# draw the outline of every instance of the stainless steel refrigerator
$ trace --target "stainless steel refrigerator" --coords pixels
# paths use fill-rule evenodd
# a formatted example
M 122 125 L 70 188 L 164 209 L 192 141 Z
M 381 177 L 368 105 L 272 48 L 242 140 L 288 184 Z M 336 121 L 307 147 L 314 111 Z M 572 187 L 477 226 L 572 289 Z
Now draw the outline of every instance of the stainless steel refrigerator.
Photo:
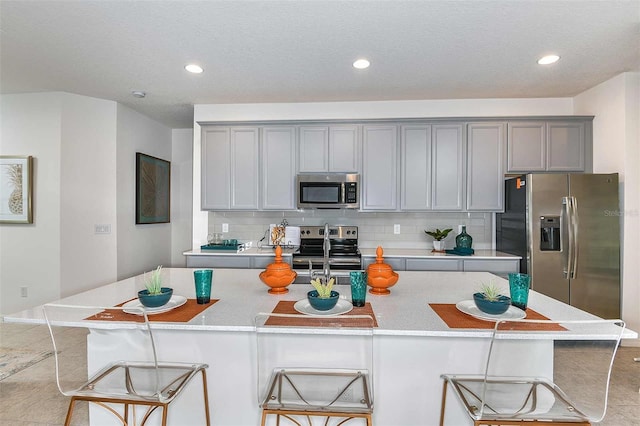
M 496 244 L 497 250 L 522 256 L 521 272 L 531 274 L 531 285 L 534 290 L 603 318 L 620 318 L 620 212 L 617 174 L 528 174 L 505 179 L 505 212 L 496 215 Z

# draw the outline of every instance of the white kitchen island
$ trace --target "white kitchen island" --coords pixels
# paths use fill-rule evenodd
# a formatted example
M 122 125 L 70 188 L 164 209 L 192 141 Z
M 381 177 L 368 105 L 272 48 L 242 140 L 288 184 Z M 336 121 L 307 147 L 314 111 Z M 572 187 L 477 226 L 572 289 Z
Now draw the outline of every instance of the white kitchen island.
M 481 283 L 492 279 L 508 290 L 507 281 L 486 272 L 421 272 L 401 271 L 398 283 L 391 288 L 391 296 L 367 296 L 379 325 L 374 331 L 374 424 L 378 426 L 436 425 L 438 420 L 442 385 L 439 375 L 446 372 L 480 372 L 490 334 L 488 330 L 450 328 L 428 304 L 433 303 L 453 304 L 470 299 Z M 256 343 L 253 321 L 258 312 L 271 312 L 280 300 L 296 301 L 304 298 L 311 285 L 293 284 L 287 294 L 276 296 L 267 293 L 268 287 L 260 282 L 258 269 L 216 269 L 213 277 L 212 298 L 220 300 L 186 323 L 154 323 L 161 359 L 208 363 L 209 397 L 213 425 L 259 425 Z M 142 277 L 138 276 L 63 299 L 63 303 L 112 306 L 134 298 L 138 290 L 144 288 Z M 88 362 L 90 370 L 109 360 L 122 358 L 115 344 L 122 336 L 113 323 L 105 321 L 88 336 Z M 184 426 L 203 424 L 200 389 L 196 380 L 169 410 L 169 424 Z M 594 316 L 532 291 L 528 307 L 551 319 L 590 319 Z M 548 371 L 552 366 L 553 333 L 549 333 L 548 340 L 523 342 L 531 359 L 527 364 L 532 371 Z M 168 268 L 163 271 L 166 285 L 174 288 L 174 294 L 194 298 L 193 269 Z M 41 308 L 36 308 L 5 316 L 5 322 L 43 322 Z M 449 399 L 447 415 L 447 425 L 463 425 L 471 423 L 458 409 L 453 399 Z M 91 410 L 91 425 L 111 424 L 100 410 Z M 349 286 L 337 286 L 343 297 L 350 298 Z M 624 338 L 637 338 L 636 332 L 626 331 Z M 565 330 L 562 337 L 579 332 Z M 310 356 L 323 356 L 319 353 Z

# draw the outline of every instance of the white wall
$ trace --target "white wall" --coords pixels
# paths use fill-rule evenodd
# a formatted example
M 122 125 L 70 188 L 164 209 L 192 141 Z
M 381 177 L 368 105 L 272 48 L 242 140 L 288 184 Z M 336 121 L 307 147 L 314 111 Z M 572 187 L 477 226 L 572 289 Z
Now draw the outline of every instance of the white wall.
M 186 259 L 183 253 L 191 249 L 192 219 L 193 211 L 192 207 L 193 149 L 193 129 L 173 129 L 172 137 L 171 193 L 172 206 L 171 215 L 172 230 L 171 259 L 171 265 L 175 267 L 186 267 Z
M 471 99 L 449 100 L 393 101 L 363 102 L 290 103 L 264 104 L 218 104 L 194 105 L 193 165 L 193 223 L 192 248 L 197 248 L 206 243 L 206 236 L 210 228 L 209 220 L 211 216 L 201 210 L 201 169 L 200 164 L 201 134 L 200 122 L 221 122 L 332 119 L 369 119 L 384 118 L 455 117 L 523 116 L 540 115 L 573 115 L 573 100 L 569 98 L 541 98 L 539 99 Z
M 59 298 L 60 292 L 60 163 L 61 134 L 60 94 L 55 93 L 45 94 L 9 95 L 0 95 L 0 155 L 34 156 L 33 211 L 34 224 L 0 224 L 0 312 L 5 313 L 18 310 Z M 28 288 L 28 298 L 20 298 L 20 289 L 23 285 Z
M 60 164 L 60 240 L 61 296 L 65 297 L 115 280 L 117 271 L 116 240 L 117 225 L 116 218 L 116 184 L 115 180 L 116 160 L 116 104 L 110 101 L 62 93 Z M 95 234 L 95 224 L 111 225 L 111 234 Z
M 171 223 L 135 225 L 135 153 L 139 152 L 170 161 L 172 150 L 172 133 L 170 129 L 125 106 L 117 105 L 117 112 L 117 235 L 117 257 L 118 267 L 117 278 L 121 279 L 154 269 L 159 265 L 169 266 L 171 262 Z
M 640 264 L 637 259 L 640 248 L 640 140 L 639 134 L 640 112 L 640 72 L 621 74 L 575 97 L 574 104 L 576 114 L 595 115 L 593 126 L 594 142 L 594 153 L 593 168 L 595 173 L 605 173 L 618 172 L 620 176 L 621 217 L 622 235 L 622 317 L 631 329 L 640 330 Z M 632 343 L 640 346 L 640 342 Z
M 139 151 L 170 160 L 172 153 L 172 130 L 115 102 L 64 93 L 6 95 L 0 96 L 0 155 L 32 155 L 34 159 L 34 224 L 0 224 L 0 314 L 18 311 L 148 270 L 160 264 L 171 265 L 171 224 L 149 225 L 135 225 L 135 152 Z M 184 174 L 190 175 L 190 165 L 180 161 L 181 181 L 176 190 L 184 192 L 185 182 Z M 111 225 L 111 234 L 95 235 L 95 224 Z M 182 159 L 191 157 L 190 146 L 180 146 Z M 183 241 L 191 241 L 190 228 L 181 232 Z M 183 142 L 191 140 L 190 132 L 177 138 Z M 20 289 L 27 286 L 28 298 L 20 297 Z M 191 197 L 190 182 L 186 193 Z

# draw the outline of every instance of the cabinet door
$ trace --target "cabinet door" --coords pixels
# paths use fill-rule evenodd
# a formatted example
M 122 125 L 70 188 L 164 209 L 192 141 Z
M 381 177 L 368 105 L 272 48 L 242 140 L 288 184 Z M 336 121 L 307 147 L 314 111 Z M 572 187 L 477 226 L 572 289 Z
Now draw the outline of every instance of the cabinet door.
M 363 153 L 363 173 L 361 185 L 362 189 L 361 210 L 397 210 L 397 153 L 398 149 L 397 138 L 397 126 L 364 126 Z
M 552 122 L 547 122 L 547 171 L 584 171 L 585 167 L 585 122 Z
M 295 169 L 295 127 L 264 127 L 261 145 L 262 159 L 262 208 L 268 210 L 285 210 L 294 209 Z
M 482 211 L 503 211 L 504 177 L 504 171 L 505 123 L 469 123 L 467 129 L 467 210 Z
M 328 127 L 324 126 L 301 126 L 299 132 L 299 163 L 298 167 L 300 172 L 328 172 L 329 164 L 328 160 L 329 156 L 329 136 Z
M 329 163 L 328 172 L 359 172 L 360 168 L 360 148 L 358 126 L 331 126 L 329 129 Z
M 239 210 L 251 209 L 256 210 L 258 206 L 259 146 L 259 132 L 258 128 L 231 128 L 231 164 L 230 168 L 231 172 L 231 202 L 230 209 Z
M 546 167 L 545 161 L 546 157 L 545 122 L 512 122 L 508 123 L 508 140 L 507 153 L 508 159 L 507 172 L 545 171 Z
M 432 125 L 432 210 L 439 210 L 454 211 L 463 209 L 464 180 L 465 174 L 464 165 L 463 134 L 463 124 L 447 124 L 445 125 Z
M 402 126 L 401 132 L 401 210 L 429 210 L 431 207 L 431 185 L 432 181 L 431 176 L 431 153 L 432 149 L 431 138 L 431 126 L 427 125 L 420 126 Z
M 230 128 L 225 128 L 207 127 L 203 126 L 201 136 L 201 209 L 208 210 L 229 209 L 230 205 Z

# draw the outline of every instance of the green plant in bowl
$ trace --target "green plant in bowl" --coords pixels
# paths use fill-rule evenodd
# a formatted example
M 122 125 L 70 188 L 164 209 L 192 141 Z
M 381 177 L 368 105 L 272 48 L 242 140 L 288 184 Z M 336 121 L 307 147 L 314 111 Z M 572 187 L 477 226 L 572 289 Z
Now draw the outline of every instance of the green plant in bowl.
M 499 315 L 507 311 L 511 303 L 511 299 L 508 297 L 503 295 L 500 288 L 493 281 L 489 281 L 489 283 L 483 283 L 479 292 L 473 293 L 474 301 L 476 305 L 481 311 L 491 315 Z
M 323 282 L 323 278 L 317 278 L 310 281 L 315 290 L 310 291 L 307 293 L 307 297 L 312 308 L 321 311 L 329 310 L 336 306 L 339 298 L 339 293 L 332 290 L 335 279 L 331 277 L 328 282 Z
M 147 278 L 146 273 L 144 274 L 145 280 L 145 285 L 146 289 L 138 292 L 138 298 L 143 306 L 150 308 L 153 308 L 165 305 L 172 298 L 173 289 L 168 287 L 162 287 L 162 265 L 161 265 L 151 272 L 149 277 Z

